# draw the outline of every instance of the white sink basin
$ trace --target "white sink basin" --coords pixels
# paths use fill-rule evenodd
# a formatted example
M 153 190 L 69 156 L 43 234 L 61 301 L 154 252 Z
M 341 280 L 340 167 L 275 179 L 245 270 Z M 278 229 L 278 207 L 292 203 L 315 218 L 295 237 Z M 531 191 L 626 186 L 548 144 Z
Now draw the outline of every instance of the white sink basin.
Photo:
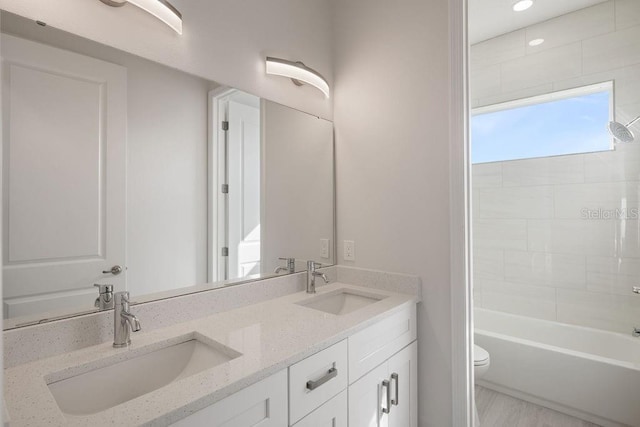
M 332 314 L 339 315 L 343 315 L 377 302 L 387 297 L 386 296 L 347 289 L 341 289 L 325 294 L 316 296 L 306 300 L 296 303 L 299 305 Z
M 112 364 L 48 384 L 50 390 L 62 412 L 69 415 L 87 415 L 100 412 L 148 393 L 174 382 L 227 362 L 241 355 L 237 352 L 214 341 L 204 340 L 197 334 L 185 335 L 185 341 L 139 355 L 123 361 L 117 360 Z

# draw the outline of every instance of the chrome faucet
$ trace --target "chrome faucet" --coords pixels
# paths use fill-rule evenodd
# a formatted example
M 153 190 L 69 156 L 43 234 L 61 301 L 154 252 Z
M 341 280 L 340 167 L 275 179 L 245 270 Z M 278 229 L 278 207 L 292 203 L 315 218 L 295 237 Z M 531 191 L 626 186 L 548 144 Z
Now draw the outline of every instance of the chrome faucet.
M 115 292 L 114 301 L 114 341 L 113 346 L 117 348 L 126 347 L 130 344 L 130 331 L 136 332 L 141 330 L 141 326 L 137 317 L 130 313 L 129 300 L 129 292 Z
M 295 258 L 279 258 L 279 260 L 283 260 L 286 261 L 286 267 L 284 267 L 280 266 L 275 269 L 275 274 L 277 274 L 281 272 L 287 272 L 291 274 L 295 273 Z
M 327 276 L 323 273 L 316 271 L 316 269 L 322 266 L 320 263 L 313 261 L 307 261 L 307 288 L 306 293 L 316 293 L 315 278 L 320 276 L 324 281 L 327 285 L 329 282 Z
M 113 291 L 113 285 L 109 284 L 94 284 L 94 286 L 99 288 L 99 295 L 95 301 L 94 306 L 101 310 L 105 310 L 114 308 Z

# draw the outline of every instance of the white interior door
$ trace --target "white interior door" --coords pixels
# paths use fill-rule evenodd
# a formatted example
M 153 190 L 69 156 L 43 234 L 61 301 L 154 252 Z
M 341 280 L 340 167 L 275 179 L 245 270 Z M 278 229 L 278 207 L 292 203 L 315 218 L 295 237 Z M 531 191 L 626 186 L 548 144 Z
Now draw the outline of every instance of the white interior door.
M 4 318 L 44 313 L 71 307 L 91 307 L 98 293 L 93 283 L 112 283 L 118 291 L 126 288 L 125 248 L 126 192 L 126 71 L 123 67 L 41 44 L 2 34 L 3 98 L 3 244 Z M 124 271 L 120 275 L 102 274 L 116 264 L 122 266 Z
M 228 119 L 229 123 L 228 144 L 228 218 L 229 278 L 242 277 L 260 272 L 260 167 L 260 113 L 259 106 L 238 102 L 232 99 L 228 105 Z

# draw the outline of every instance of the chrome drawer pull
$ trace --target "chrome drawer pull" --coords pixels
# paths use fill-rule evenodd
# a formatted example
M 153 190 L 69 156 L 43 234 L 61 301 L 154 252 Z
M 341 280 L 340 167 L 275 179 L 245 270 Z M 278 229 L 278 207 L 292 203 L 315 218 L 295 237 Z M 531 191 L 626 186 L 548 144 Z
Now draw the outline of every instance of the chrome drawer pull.
M 391 394 L 390 386 L 390 382 L 387 380 L 383 380 L 382 385 L 383 388 L 386 388 L 386 408 L 382 408 L 382 412 L 385 414 L 389 414 L 391 409 L 391 403 L 390 392 Z
M 393 405 L 398 406 L 399 402 L 399 376 L 396 372 L 391 375 L 391 380 L 396 382 L 395 383 L 395 399 L 392 399 L 391 402 Z
M 336 368 L 332 368 L 328 370 L 328 371 L 324 376 L 317 380 L 313 381 L 314 380 L 309 380 L 306 385 L 307 390 L 313 390 L 319 387 L 338 375 L 338 372 Z

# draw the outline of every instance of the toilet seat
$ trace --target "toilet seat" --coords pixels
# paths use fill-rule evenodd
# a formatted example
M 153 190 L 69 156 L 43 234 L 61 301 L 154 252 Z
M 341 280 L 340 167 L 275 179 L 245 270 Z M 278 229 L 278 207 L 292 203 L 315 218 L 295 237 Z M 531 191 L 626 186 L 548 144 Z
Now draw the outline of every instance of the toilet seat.
M 485 366 L 489 364 L 490 362 L 490 356 L 488 352 L 484 349 L 478 345 L 474 345 L 474 354 L 473 352 L 474 360 L 474 366 L 478 367 L 481 366 Z

